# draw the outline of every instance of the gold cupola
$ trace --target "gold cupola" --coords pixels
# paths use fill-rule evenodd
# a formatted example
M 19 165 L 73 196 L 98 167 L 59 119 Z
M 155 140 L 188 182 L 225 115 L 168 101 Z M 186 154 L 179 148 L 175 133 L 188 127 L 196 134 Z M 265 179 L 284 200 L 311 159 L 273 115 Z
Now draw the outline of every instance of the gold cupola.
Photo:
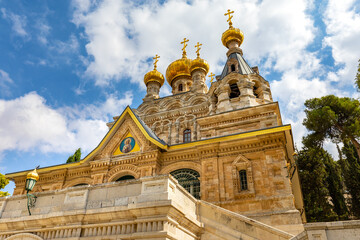
M 198 49 L 196 50 L 197 58 L 191 61 L 190 68 L 190 73 L 191 73 L 196 70 L 201 70 L 205 72 L 205 74 L 206 76 L 209 70 L 209 65 L 207 61 L 201 58 L 200 59 L 200 54 L 199 52 L 201 48 L 199 47 L 203 45 L 198 42 L 196 46 L 194 46 Z
M 174 79 L 182 76 L 184 77 L 191 78 L 190 69 L 190 67 L 192 60 L 187 58 L 186 51 L 185 49 L 187 45 L 186 42 L 190 41 L 184 37 L 184 41 L 180 43 L 184 45 L 182 49 L 183 51 L 182 58 L 175 61 L 171 63 L 168 67 L 166 71 L 166 79 L 171 87 Z
M 231 14 L 235 13 L 233 12 L 235 11 L 230 11 L 230 8 L 227 13 L 224 14 L 225 16 L 228 15 L 228 19 L 227 21 L 229 24 L 229 29 L 224 32 L 221 39 L 224 46 L 228 48 L 229 48 L 229 43 L 233 41 L 236 42 L 238 47 L 241 45 L 244 39 L 244 35 L 242 31 L 240 29 L 232 27 L 232 22 L 231 20 L 233 16 Z
M 154 65 L 154 69 L 151 71 L 145 74 L 144 78 L 144 82 L 146 86 L 147 86 L 149 82 L 156 82 L 160 84 L 160 88 L 164 83 L 164 78 L 163 74 L 162 74 L 156 69 L 157 67 L 158 58 L 160 58 L 157 54 L 156 55 L 153 59 L 155 60 Z

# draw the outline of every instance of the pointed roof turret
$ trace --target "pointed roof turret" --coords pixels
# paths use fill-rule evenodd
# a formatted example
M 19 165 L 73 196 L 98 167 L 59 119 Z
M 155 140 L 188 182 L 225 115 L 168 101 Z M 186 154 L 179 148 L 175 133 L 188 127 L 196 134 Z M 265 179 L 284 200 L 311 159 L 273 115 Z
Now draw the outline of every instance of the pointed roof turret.
M 230 73 L 234 72 L 242 74 L 254 74 L 254 72 L 245 60 L 242 55 L 242 51 L 240 47 L 244 39 L 244 35 L 242 31 L 238 28 L 234 28 L 231 20 L 233 16 L 231 15 L 235 12 L 229 9 L 227 13 L 223 14 L 228 17 L 227 21 L 229 24 L 229 28 L 223 33 L 221 38 L 223 45 L 229 49 L 227 53 L 228 58 L 224 68 L 220 76 L 220 80 Z

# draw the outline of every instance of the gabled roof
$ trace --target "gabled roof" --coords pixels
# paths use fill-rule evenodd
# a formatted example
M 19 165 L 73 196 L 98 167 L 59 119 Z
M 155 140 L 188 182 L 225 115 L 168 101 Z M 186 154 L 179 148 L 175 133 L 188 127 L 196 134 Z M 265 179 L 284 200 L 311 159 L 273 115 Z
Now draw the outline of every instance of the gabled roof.
M 38 169 L 38 173 L 45 172 L 54 170 L 65 169 L 71 167 L 78 166 L 88 161 L 98 153 L 106 144 L 116 131 L 121 125 L 123 118 L 128 114 L 138 127 L 139 129 L 144 135 L 148 140 L 160 148 L 166 150 L 176 150 L 193 147 L 199 146 L 212 143 L 235 140 L 258 136 L 272 133 L 281 132 L 285 132 L 287 139 L 287 143 L 293 146 L 291 129 L 291 125 L 284 125 L 263 129 L 261 129 L 245 132 L 229 135 L 205 139 L 192 142 L 178 144 L 172 145 L 167 145 L 164 141 L 157 137 L 155 133 L 135 114 L 128 105 L 105 136 L 101 141 L 98 146 L 83 159 L 81 161 L 77 162 L 46 167 Z M 10 179 L 21 176 L 24 176 L 33 169 L 29 170 L 5 174 L 5 176 Z
M 162 149 L 167 149 L 167 146 L 165 142 L 157 137 L 155 133 L 135 114 L 129 106 L 127 106 L 108 132 L 96 148 L 90 153 L 82 160 L 79 162 L 85 162 L 91 159 L 92 156 L 100 150 L 103 145 L 110 139 L 113 134 L 118 128 L 121 123 L 123 118 L 128 114 L 135 123 L 139 128 L 141 132 L 145 135 L 146 138 L 154 144 Z
M 138 127 L 139 129 L 149 141 L 162 149 L 167 149 L 168 145 L 164 141 L 157 137 L 155 133 L 135 114 L 128 105 L 125 109 L 101 141 L 96 148 L 85 157 L 81 161 L 77 162 L 46 167 L 38 169 L 38 172 L 49 171 L 54 170 L 76 166 L 80 165 L 90 160 L 94 156 L 97 154 L 113 135 L 120 126 L 123 119 L 128 114 Z M 12 173 L 5 174 L 9 178 L 13 177 L 26 174 L 29 170 L 25 170 L 27 171 L 23 171 Z
M 227 62 L 231 60 L 231 59 L 235 59 L 238 63 L 239 68 L 237 72 L 238 73 L 245 75 L 250 74 L 254 74 L 254 72 L 251 68 L 247 63 L 240 53 L 236 52 L 230 54 L 222 72 L 221 77 L 220 75 L 220 80 L 230 73 L 229 70 Z

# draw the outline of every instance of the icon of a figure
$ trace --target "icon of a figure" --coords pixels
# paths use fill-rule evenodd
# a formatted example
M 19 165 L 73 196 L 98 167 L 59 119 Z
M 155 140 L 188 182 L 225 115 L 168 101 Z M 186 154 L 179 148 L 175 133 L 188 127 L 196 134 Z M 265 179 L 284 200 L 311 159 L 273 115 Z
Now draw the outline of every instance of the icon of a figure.
M 130 137 L 125 139 L 124 139 L 121 145 L 124 145 L 121 148 L 121 152 L 123 153 L 127 153 L 131 151 L 133 149 L 134 145 L 133 143 L 132 145 L 132 138 Z

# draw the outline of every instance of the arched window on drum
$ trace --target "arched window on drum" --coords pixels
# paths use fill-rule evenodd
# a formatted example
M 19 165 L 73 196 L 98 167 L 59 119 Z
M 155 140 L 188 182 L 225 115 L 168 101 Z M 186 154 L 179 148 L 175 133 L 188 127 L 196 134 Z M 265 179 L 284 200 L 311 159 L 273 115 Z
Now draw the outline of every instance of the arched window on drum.
M 199 179 L 200 175 L 197 171 L 190 169 L 179 169 L 170 173 L 171 175 L 177 179 L 180 185 L 184 188 L 193 196 L 198 199 L 200 199 L 200 181 Z

